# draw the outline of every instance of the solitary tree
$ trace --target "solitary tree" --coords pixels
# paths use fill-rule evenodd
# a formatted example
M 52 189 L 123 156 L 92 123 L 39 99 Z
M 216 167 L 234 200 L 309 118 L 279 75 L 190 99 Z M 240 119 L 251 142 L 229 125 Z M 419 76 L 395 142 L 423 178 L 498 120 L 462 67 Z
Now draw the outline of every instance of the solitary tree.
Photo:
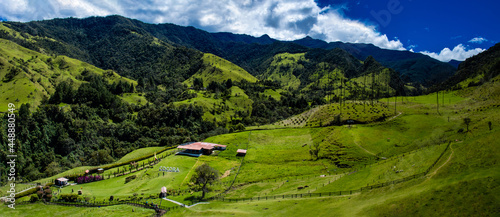
M 469 130 L 469 126 L 471 122 L 471 119 L 469 118 L 464 118 L 463 120 L 467 127 L 467 133 Z
M 209 190 L 208 185 L 210 185 L 217 181 L 219 178 L 219 171 L 209 166 L 209 165 L 205 163 L 195 169 L 195 174 L 192 176 L 191 181 L 193 184 L 192 189 L 196 191 L 202 191 L 202 196 L 201 198 L 203 199 L 205 195 Z
M 314 144 L 314 146 L 311 146 L 310 144 L 310 148 L 309 152 L 311 156 L 311 158 L 315 157 L 315 159 L 318 159 L 319 158 L 319 154 L 320 150 L 321 150 L 320 145 L 321 144 L 318 143 Z

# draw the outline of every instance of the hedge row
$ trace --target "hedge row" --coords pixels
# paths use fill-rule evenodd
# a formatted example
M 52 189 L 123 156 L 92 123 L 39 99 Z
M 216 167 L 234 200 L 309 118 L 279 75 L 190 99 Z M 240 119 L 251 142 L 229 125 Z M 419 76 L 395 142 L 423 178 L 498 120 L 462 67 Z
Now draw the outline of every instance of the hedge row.
M 23 192 L 19 193 L 15 195 L 15 198 L 20 198 L 31 194 L 35 194 L 38 190 L 38 187 L 33 187 L 35 188 L 32 188 Z M 49 186 L 49 187 L 53 185 L 53 183 L 48 183 L 44 186 Z
M 155 153 L 143 156 L 124 162 L 119 163 L 115 163 L 89 169 L 89 174 L 97 173 L 99 168 L 106 170 L 121 166 L 130 164 L 131 162 L 135 162 L 143 160 L 154 156 L 154 154 Z M 78 174 L 73 174 L 65 176 L 65 178 L 69 179 L 71 181 L 76 181 L 76 178 L 87 175 L 84 173 L 76 173 Z M 165 147 L 165 148 L 157 152 L 157 154 L 160 154 L 168 150 L 174 149 L 176 147 Z

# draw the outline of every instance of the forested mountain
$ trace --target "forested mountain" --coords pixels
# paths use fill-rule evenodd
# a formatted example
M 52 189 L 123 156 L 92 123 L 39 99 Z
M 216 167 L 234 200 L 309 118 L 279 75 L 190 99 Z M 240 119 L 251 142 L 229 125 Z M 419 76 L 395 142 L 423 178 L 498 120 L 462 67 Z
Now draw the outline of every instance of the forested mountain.
M 442 90 L 445 89 L 459 89 L 468 86 L 475 86 L 480 85 L 490 80 L 500 74 L 500 43 L 497 44 L 485 51 L 479 54 L 469 58 L 459 64 L 457 72 L 440 86 L 436 89 Z
M 328 43 L 324 41 L 307 37 L 302 39 L 293 41 L 295 43 L 313 48 L 331 49 L 340 48 L 348 52 L 358 59 L 364 59 L 371 55 L 384 66 L 395 70 L 398 72 L 409 82 L 419 83 L 425 86 L 433 85 L 443 81 L 454 74 L 455 70 L 451 64 L 441 62 L 426 55 L 405 51 L 401 51 L 382 49 L 371 44 L 361 44 L 338 42 L 332 42 Z
M 171 52 L 175 49 L 184 49 L 178 45 L 217 55 L 238 65 L 255 76 L 266 70 L 259 66 L 269 58 L 277 54 L 286 52 L 291 53 L 303 52 L 309 48 L 322 48 L 328 50 L 336 48 L 341 48 L 362 61 L 371 55 L 384 66 L 391 68 L 400 73 L 407 83 L 417 83 L 429 86 L 443 81 L 450 76 L 454 74 L 455 70 L 450 64 L 440 62 L 425 55 L 406 51 L 398 51 L 382 49 L 370 44 L 357 44 L 337 42 L 327 43 L 323 41 L 307 37 L 303 39 L 290 42 L 280 42 L 265 35 L 257 38 L 252 36 L 227 33 L 211 33 L 191 27 L 184 27 L 171 24 L 149 24 L 119 16 L 109 16 L 107 17 L 93 17 L 82 19 L 69 18 L 23 23 L 6 22 L 11 28 L 22 33 L 42 38 L 35 42 L 22 42 L 23 46 L 30 48 L 42 48 L 46 51 L 68 56 L 85 61 L 105 69 L 112 69 L 123 75 L 136 77 L 145 73 L 151 76 L 159 71 L 177 71 L 161 63 L 167 61 L 179 61 L 190 59 L 193 55 L 188 49 L 184 50 L 183 57 L 172 56 L 172 52 L 178 55 L 179 51 Z M 183 71 L 190 76 L 196 69 L 196 64 L 192 62 L 194 69 Z M 46 38 L 52 38 L 59 42 L 54 42 Z M 7 38 L 4 33 L 0 37 Z

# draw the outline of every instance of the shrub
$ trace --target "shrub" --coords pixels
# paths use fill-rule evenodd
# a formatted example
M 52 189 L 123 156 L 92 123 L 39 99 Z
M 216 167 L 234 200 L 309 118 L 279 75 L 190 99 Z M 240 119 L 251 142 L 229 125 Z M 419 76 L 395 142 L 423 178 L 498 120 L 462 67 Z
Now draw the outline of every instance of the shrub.
M 95 181 L 99 181 L 103 179 L 102 176 L 97 175 L 93 176 L 92 175 L 88 176 L 82 176 L 77 178 L 76 181 L 78 184 L 87 183 Z
M 36 194 L 32 194 L 29 201 L 33 203 L 38 201 L 39 199 L 38 195 Z
M 131 181 L 136 178 L 136 175 L 131 175 L 133 176 L 126 177 L 125 182 L 126 183 L 130 182 Z
M 78 196 L 79 195 L 73 194 L 62 194 L 61 193 L 60 198 L 63 200 L 67 202 L 75 202 L 77 200 Z
M 51 194 L 52 193 L 51 189 L 45 189 L 44 192 L 46 194 Z
M 114 200 L 114 196 L 111 195 L 109 199 L 109 201 L 113 201 Z

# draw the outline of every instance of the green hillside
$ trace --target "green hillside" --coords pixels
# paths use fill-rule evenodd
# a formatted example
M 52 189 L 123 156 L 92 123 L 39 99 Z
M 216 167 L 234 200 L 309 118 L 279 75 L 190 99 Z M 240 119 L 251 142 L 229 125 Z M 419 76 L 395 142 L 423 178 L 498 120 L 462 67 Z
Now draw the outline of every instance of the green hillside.
M 250 114 L 252 110 L 252 100 L 246 95 L 242 89 L 236 86 L 230 87 L 230 95 L 227 97 L 219 97 L 216 93 L 212 93 L 205 91 L 192 91 L 196 93 L 196 97 L 183 101 L 175 102 L 174 105 L 191 105 L 189 104 L 200 106 L 203 108 L 204 112 L 203 118 L 206 120 L 226 121 L 227 122 L 232 120 L 232 118 L 237 117 L 236 113 L 241 112 Z
M 14 103 L 19 106 L 22 104 L 28 103 L 35 107 L 38 106 L 43 98 L 48 98 L 55 92 L 55 88 L 61 81 L 71 81 L 73 89 L 77 89 L 84 80 L 84 76 L 90 74 L 94 74 L 102 76 L 111 84 L 120 82 L 126 82 L 136 86 L 137 82 L 121 76 L 110 70 L 103 70 L 84 62 L 63 56 L 48 56 L 25 48 L 4 39 L 0 39 L 0 91 L 3 95 L 0 99 L 0 110 L 6 111 L 8 103 Z
M 245 80 L 249 82 L 255 82 L 258 80 L 253 76 L 240 67 L 222 58 L 212 54 L 205 53 L 202 58 L 204 66 L 196 73 L 191 77 L 182 83 L 192 86 L 193 84 L 193 80 L 196 78 L 202 79 L 203 83 L 205 87 L 211 82 L 222 82 L 230 79 L 238 82 L 242 80 Z
M 296 74 L 301 73 L 298 71 L 304 70 L 304 66 L 298 62 L 301 61 L 306 61 L 304 57 L 305 53 L 289 54 L 291 53 L 282 53 L 274 56 L 272 61 L 269 67 L 265 73 L 261 75 L 263 79 L 267 79 L 279 82 L 283 87 L 285 89 L 298 89 L 301 83 L 300 79 L 296 77 Z

